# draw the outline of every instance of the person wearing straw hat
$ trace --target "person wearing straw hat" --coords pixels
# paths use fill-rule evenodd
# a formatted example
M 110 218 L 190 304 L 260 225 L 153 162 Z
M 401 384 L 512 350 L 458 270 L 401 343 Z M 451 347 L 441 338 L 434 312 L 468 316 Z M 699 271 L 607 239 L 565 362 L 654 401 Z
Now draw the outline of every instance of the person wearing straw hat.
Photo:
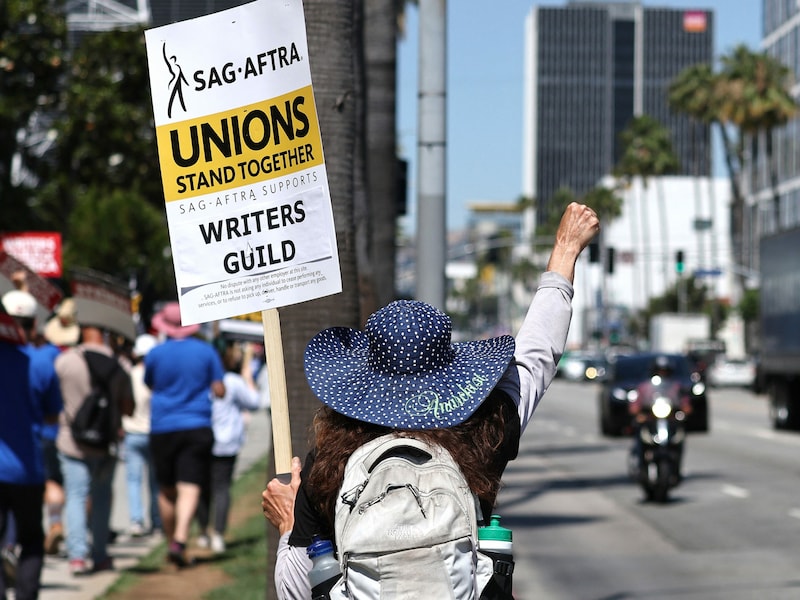
M 448 316 L 424 302 L 399 300 L 370 315 L 364 331 L 334 326 L 319 333 L 307 345 L 304 358 L 306 376 L 312 390 L 323 404 L 313 420 L 314 447 L 301 470 L 300 458 L 293 458 L 290 484 L 272 479 L 262 494 L 262 512 L 281 534 L 274 576 L 279 597 L 310 597 L 308 572 L 312 564 L 305 551 L 315 533 L 333 540 L 334 507 L 348 458 L 360 445 L 387 433 L 415 437 L 446 447 L 458 463 L 472 491 L 478 496 L 483 514 L 490 516 L 506 464 L 516 457 L 521 436 L 555 374 L 557 364 L 565 347 L 572 311 L 574 268 L 579 255 L 600 229 L 597 213 L 585 205 L 572 203 L 566 208 L 559 225 L 549 261 L 518 335 L 458 343 L 451 342 L 451 322 Z
M 77 318 L 77 310 L 75 302 L 72 298 L 66 298 L 59 305 L 55 313 L 47 322 L 44 328 L 43 335 L 48 342 L 58 347 L 63 348 L 74 346 L 79 342 L 80 334 L 80 328 Z
M 61 470 L 64 478 L 65 503 L 64 510 L 66 536 L 65 537 L 70 573 L 77 577 L 114 569 L 113 559 L 108 552 L 114 474 L 117 462 L 118 438 L 108 445 L 96 446 L 83 443 L 75 438 L 72 426 L 77 415 L 95 385 L 104 385 L 112 411 L 115 431 L 121 435 L 121 416 L 132 414 L 134 404 L 130 378 L 126 366 L 109 346 L 107 333 L 97 325 L 81 323 L 81 343 L 60 353 L 54 363 L 59 379 L 65 407 L 59 418 L 59 429 L 56 442 Z M 86 513 L 87 501 L 91 504 L 90 516 Z M 91 557 L 91 566 L 87 561 Z
M 57 555 L 60 549 L 60 544 L 64 537 L 62 517 L 65 498 L 63 473 L 60 466 L 56 444 L 59 427 L 57 423 L 50 425 L 45 425 L 42 429 L 41 441 L 44 455 L 46 479 L 45 486 L 45 504 L 48 529 L 45 539 L 45 552 L 49 555 Z M 54 362 L 62 351 L 78 344 L 80 340 L 80 327 L 77 320 L 77 309 L 73 298 L 65 298 L 58 306 L 53 316 L 46 323 L 43 331 L 44 343 L 40 347 L 42 351 L 49 354 Z
M 168 542 L 168 560 L 179 568 L 191 564 L 186 554 L 186 546 L 202 489 L 206 485 L 210 470 L 214 437 L 212 427 L 212 398 L 225 398 L 224 369 L 220 356 L 211 344 L 197 337 L 200 328 L 198 324 L 182 325 L 179 302 L 169 302 L 151 319 L 151 326 L 167 339 L 151 349 L 144 358 L 145 369 L 144 382 L 152 391 L 151 403 L 150 446 L 159 488 L 158 501 L 163 530 Z

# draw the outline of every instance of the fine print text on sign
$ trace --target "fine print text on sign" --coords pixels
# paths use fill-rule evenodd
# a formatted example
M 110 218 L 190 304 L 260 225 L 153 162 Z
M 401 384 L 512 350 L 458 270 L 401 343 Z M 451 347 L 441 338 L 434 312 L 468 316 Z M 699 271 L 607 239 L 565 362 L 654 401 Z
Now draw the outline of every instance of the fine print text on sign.
M 164 195 L 183 324 L 204 322 L 292 304 L 340 292 L 341 280 L 332 211 L 321 138 L 310 75 L 302 0 L 260 0 L 226 11 L 149 30 L 145 33 Z

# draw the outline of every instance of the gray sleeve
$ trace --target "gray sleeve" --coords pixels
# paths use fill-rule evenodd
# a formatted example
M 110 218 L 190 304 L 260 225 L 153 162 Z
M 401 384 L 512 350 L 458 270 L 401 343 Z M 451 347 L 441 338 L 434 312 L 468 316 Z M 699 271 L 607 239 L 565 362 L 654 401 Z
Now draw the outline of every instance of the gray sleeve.
M 312 596 L 307 572 L 311 571 L 312 563 L 308 556 L 304 547 L 297 547 L 289 545 L 288 541 L 291 530 L 280 537 L 274 573 L 275 579 L 275 586 L 278 600 L 307 600 Z
M 572 312 L 573 286 L 562 275 L 549 271 L 542 274 L 539 285 L 520 329 L 515 339 L 516 343 L 515 355 L 511 365 L 497 386 L 509 394 L 518 404 L 519 413 L 523 433 L 539 402 L 555 375 L 557 365 L 565 348 Z

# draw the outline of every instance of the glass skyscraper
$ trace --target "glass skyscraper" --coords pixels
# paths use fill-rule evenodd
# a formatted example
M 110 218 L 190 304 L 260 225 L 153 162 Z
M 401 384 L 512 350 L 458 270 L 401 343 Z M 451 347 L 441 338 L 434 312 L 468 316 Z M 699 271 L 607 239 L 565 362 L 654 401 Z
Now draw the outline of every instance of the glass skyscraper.
M 611 172 L 621 153 L 618 135 L 634 116 L 649 115 L 670 130 L 673 145 L 680 161 L 679 174 L 709 176 L 711 169 L 710 128 L 671 111 L 667 101 L 667 90 L 674 77 L 689 65 L 713 61 L 713 13 L 702 10 L 681 10 L 645 7 L 638 2 L 601 3 L 569 2 L 565 7 L 533 7 L 526 24 L 525 125 L 523 177 L 523 194 L 536 199 L 538 222 L 546 219 L 549 201 L 559 188 L 566 187 L 579 196 L 598 184 L 601 178 Z

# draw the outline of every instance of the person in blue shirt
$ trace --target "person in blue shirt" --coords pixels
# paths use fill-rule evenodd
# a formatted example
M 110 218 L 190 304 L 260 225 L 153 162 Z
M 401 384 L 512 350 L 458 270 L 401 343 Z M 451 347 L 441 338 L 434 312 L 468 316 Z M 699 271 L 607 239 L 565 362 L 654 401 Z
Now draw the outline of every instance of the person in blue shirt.
M 252 377 L 252 349 L 248 343 L 243 352 L 240 343 L 231 343 L 222 351 L 222 360 L 226 371 L 223 380 L 226 392 L 224 397 L 214 399 L 212 403 L 212 425 L 214 436 L 209 484 L 203 490 L 197 512 L 197 519 L 201 533 L 196 543 L 202 548 L 209 546 L 214 553 L 225 552 L 224 536 L 227 526 L 230 503 L 230 489 L 237 457 L 245 441 L 246 425 L 246 411 L 257 411 L 260 407 L 260 393 Z M 212 503 L 214 510 L 213 521 L 214 529 L 209 537 L 207 530 L 209 523 Z
M 43 499 L 45 471 L 39 436 L 42 424 L 55 422 L 62 407 L 62 398 L 52 360 L 29 344 L 17 344 L 0 339 L 0 376 L 3 382 L 3 392 L 0 396 L 0 411 L 3 416 L 0 420 L 0 538 L 4 533 L 11 513 L 16 523 L 17 543 L 20 548 L 16 576 L 16 599 L 21 600 L 38 599 L 41 572 L 44 560 Z M 36 331 L 35 317 L 36 301 L 28 292 L 14 290 L 3 295 L 2 304 L 5 312 L 12 317 L 23 330 L 26 340 L 30 340 Z M 5 598 L 7 586 L 4 573 L 0 570 L 0 598 Z
M 151 327 L 167 338 L 145 356 L 144 382 L 152 390 L 150 446 L 159 487 L 159 506 L 164 532 L 169 544 L 168 560 L 179 567 L 187 566 L 186 545 L 202 489 L 206 484 L 209 473 L 214 435 L 211 427 L 212 397 L 225 397 L 224 372 L 222 362 L 215 348 L 209 343 L 196 337 L 200 325 L 182 326 L 179 303 L 170 301 L 151 321 Z

